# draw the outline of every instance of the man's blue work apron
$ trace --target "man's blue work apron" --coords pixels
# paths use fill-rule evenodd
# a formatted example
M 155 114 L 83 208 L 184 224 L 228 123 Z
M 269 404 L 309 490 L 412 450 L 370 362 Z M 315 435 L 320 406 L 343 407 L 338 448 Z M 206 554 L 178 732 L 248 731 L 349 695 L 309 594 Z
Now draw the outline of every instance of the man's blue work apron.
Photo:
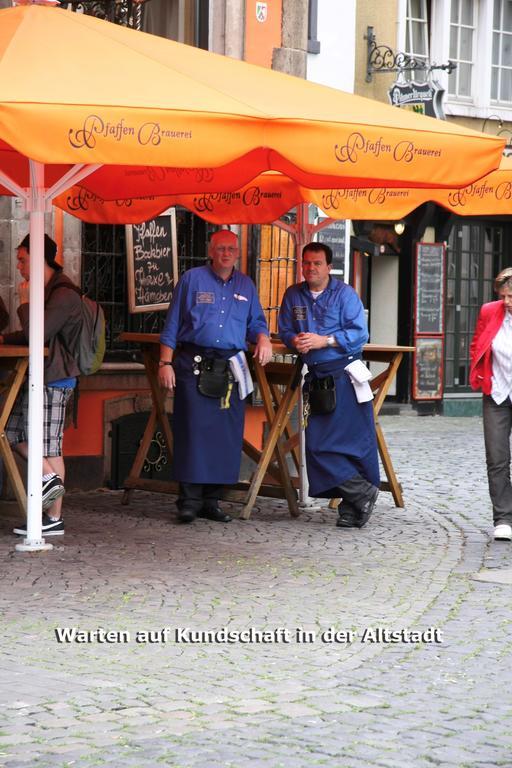
M 309 484 L 309 493 L 312 497 L 333 498 L 342 495 L 336 490 L 339 485 L 359 474 L 375 486 L 379 487 L 379 464 L 372 402 L 358 403 L 349 376 L 343 369 L 355 357 L 348 357 L 311 366 L 310 370 L 320 378 L 330 374 L 334 376 L 336 388 L 336 407 L 333 413 L 322 415 L 309 415 L 306 430 L 306 461 Z
M 197 386 L 197 376 L 193 373 L 194 355 L 207 353 L 225 359 L 235 354 L 238 350 L 204 350 L 187 345 L 187 349 L 180 349 L 175 359 L 176 385 L 174 404 L 173 426 L 174 444 L 173 478 L 180 482 L 191 483 L 229 485 L 237 483 L 239 479 L 244 423 L 245 401 L 239 399 L 238 386 L 235 381 L 231 392 L 229 408 L 221 409 L 221 399 L 207 397 L 199 393 Z

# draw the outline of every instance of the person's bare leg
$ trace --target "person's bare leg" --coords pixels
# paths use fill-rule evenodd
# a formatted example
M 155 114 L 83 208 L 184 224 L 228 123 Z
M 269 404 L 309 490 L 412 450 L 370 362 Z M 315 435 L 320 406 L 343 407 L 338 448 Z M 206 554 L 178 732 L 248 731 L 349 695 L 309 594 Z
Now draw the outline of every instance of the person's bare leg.
M 21 442 L 16 444 L 12 445 L 12 449 L 21 457 L 26 461 L 28 460 L 28 442 Z M 48 474 L 54 472 L 54 471 L 50 463 L 48 458 L 43 457 L 42 470 L 42 474 Z M 57 474 L 61 474 L 58 471 Z
M 54 473 L 60 476 L 61 479 L 64 483 L 65 475 L 65 468 L 63 456 L 57 457 L 43 457 L 42 470 L 43 468 L 43 475 Z M 62 495 L 48 508 L 47 512 L 48 516 L 54 519 L 60 519 L 62 507 Z M 13 450 L 26 461 L 28 458 L 28 442 L 21 442 L 12 446 Z
M 65 477 L 65 467 L 64 460 L 62 456 L 56 457 L 48 457 L 43 459 L 43 466 L 45 461 L 50 467 L 49 471 L 58 474 L 64 484 Z M 61 496 L 46 510 L 47 515 L 53 519 L 60 519 L 62 508 L 63 496 Z

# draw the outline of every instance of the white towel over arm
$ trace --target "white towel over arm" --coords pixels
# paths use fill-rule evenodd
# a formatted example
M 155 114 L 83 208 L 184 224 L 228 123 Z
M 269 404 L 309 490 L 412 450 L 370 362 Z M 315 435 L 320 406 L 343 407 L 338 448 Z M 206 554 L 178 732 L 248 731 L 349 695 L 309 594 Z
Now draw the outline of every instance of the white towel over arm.
M 244 399 L 254 391 L 254 387 L 245 353 L 241 351 L 229 358 L 229 362 L 232 374 L 238 384 L 240 399 Z
M 355 391 L 357 401 L 360 403 L 371 401 L 374 397 L 371 388 L 368 382 L 372 378 L 371 373 L 365 364 L 360 360 L 356 360 L 345 367 L 345 371 L 349 374 L 350 379 Z

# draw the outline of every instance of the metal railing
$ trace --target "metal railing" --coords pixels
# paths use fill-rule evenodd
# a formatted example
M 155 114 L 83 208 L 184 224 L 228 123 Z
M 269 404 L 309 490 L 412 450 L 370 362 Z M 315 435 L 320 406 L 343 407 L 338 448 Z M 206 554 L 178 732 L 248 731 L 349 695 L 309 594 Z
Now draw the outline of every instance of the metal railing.
M 61 0 L 60 7 L 76 12 L 97 17 L 111 22 L 141 30 L 143 22 L 144 5 L 149 0 L 72 0 L 68 2 L 67 0 Z

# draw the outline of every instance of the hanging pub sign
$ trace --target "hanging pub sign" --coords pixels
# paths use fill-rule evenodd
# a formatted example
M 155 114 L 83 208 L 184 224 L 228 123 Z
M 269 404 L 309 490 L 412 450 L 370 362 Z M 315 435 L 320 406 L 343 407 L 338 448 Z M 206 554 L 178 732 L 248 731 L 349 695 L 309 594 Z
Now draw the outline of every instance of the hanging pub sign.
M 420 83 L 409 81 L 398 80 L 393 84 L 388 93 L 390 102 L 393 106 L 397 106 L 403 108 L 429 116 L 445 120 L 445 115 L 443 109 L 443 98 L 445 91 L 436 81 L 432 80 Z

